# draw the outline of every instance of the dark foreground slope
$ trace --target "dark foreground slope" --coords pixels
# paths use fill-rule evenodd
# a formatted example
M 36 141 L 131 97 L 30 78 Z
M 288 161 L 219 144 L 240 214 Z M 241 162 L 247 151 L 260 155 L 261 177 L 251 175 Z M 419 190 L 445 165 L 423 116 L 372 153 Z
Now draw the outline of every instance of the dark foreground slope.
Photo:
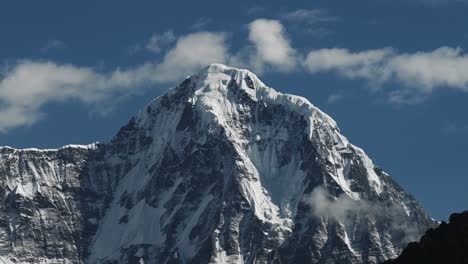
M 468 211 L 461 213 L 456 213 L 451 215 L 448 224 L 444 222 L 438 227 L 434 229 L 429 229 L 421 239 L 417 242 L 410 243 L 404 250 L 403 252 L 397 259 L 384 262 L 384 264 L 413 264 L 417 263 L 426 264 L 440 264 L 444 263 L 451 264 L 468 264 Z
M 110 143 L 81 146 L 69 146 L 56 150 L 48 150 L 0 148 L 0 263 L 212 263 L 314 263 L 347 264 L 378 263 L 397 256 L 408 242 L 417 240 L 422 233 L 434 224 L 414 198 L 402 190 L 387 173 L 375 166 L 363 150 L 350 143 L 341 133 L 335 121 L 304 98 L 280 93 L 268 87 L 250 71 L 214 64 L 183 81 L 180 85 L 149 103 L 124 127 Z

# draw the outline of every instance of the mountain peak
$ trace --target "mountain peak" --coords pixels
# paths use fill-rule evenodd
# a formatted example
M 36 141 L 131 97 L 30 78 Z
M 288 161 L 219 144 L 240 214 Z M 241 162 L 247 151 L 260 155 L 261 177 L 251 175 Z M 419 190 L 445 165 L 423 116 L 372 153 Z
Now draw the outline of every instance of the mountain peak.
M 198 73 L 187 78 L 178 86 L 155 100 L 139 114 L 135 123 L 127 127 L 116 142 L 120 149 L 129 149 L 129 153 L 144 153 L 136 169 L 130 172 L 125 183 L 122 188 L 128 193 L 137 193 L 141 188 L 149 192 L 150 203 L 156 213 L 163 212 L 168 216 L 159 218 L 157 225 L 165 228 L 155 230 L 166 235 L 166 240 L 157 243 L 153 246 L 163 263 L 175 254 L 181 262 L 204 263 L 252 263 L 260 259 L 269 264 L 280 257 L 284 263 L 300 263 L 305 256 L 312 263 L 376 263 L 395 256 L 407 242 L 417 238 L 432 222 L 413 198 L 405 193 L 386 173 L 376 167 L 363 150 L 351 144 L 340 132 L 334 120 L 303 97 L 281 93 L 267 86 L 251 71 L 213 63 Z M 96 238 L 95 248 L 106 249 L 97 253 L 96 258 L 105 257 L 107 253 L 136 242 L 124 240 L 124 245 L 108 244 L 108 236 L 115 231 L 107 229 Z M 107 218 L 104 226 L 116 226 L 115 218 Z M 122 209 L 116 205 L 108 215 L 118 215 Z M 180 214 L 175 224 L 170 221 L 174 214 Z M 139 175 L 150 167 L 148 177 Z M 399 224 L 388 226 L 395 218 Z M 188 212 L 183 214 L 178 208 L 182 208 Z M 142 221 L 134 217 L 134 224 Z M 141 194 L 133 197 L 147 197 Z
M 234 67 L 219 63 L 213 63 L 203 68 L 198 74 L 205 73 L 224 73 L 241 72 L 245 72 L 252 73 L 247 69 L 243 69 Z
M 235 70 L 237 71 L 242 70 L 246 71 L 246 69 L 239 69 L 234 67 L 219 63 L 212 63 L 204 68 L 201 72 L 205 71 L 210 72 L 223 72 L 228 71 Z
M 152 118 L 148 116 L 152 113 L 147 109 L 154 109 L 159 108 L 161 104 L 167 104 L 171 101 L 174 108 L 186 107 L 187 103 L 195 110 L 203 116 L 212 115 L 216 117 L 213 121 L 223 126 L 233 126 L 231 121 L 234 115 L 238 115 L 240 110 L 252 107 L 252 104 L 261 105 L 261 108 L 274 107 L 284 108 L 287 112 L 291 112 L 300 116 L 309 124 L 305 132 L 312 138 L 315 127 L 326 125 L 333 131 L 339 132 L 339 128 L 334 120 L 304 97 L 279 92 L 274 89 L 267 86 L 252 72 L 246 69 L 241 69 L 216 63 L 206 67 L 196 74 L 188 77 L 174 89 L 169 90 L 167 93 L 155 99 L 137 115 L 137 120 L 144 122 Z M 345 146 L 349 141 L 339 133 L 336 134 L 335 138 Z
M 142 260 L 149 263 L 342 263 L 350 264 L 376 263 L 396 256 L 407 242 L 413 240 L 425 229 L 433 224 L 416 201 L 402 190 L 388 175 L 376 167 L 362 150 L 348 142 L 331 118 L 303 97 L 281 93 L 267 86 L 250 71 L 213 63 L 150 103 L 120 131 L 110 143 L 97 145 L 84 151 L 0 151 L 0 174 L 5 175 L 5 180 L 0 181 L 0 195 L 5 213 L 1 214 L 0 237 L 5 243 L 1 246 L 0 260 L 13 259 L 17 263 L 36 263 L 38 257 L 56 262 L 114 263 L 136 263 Z
M 218 97 L 212 103 L 224 103 L 228 100 L 236 100 L 239 98 L 227 98 L 230 96 L 248 96 L 251 100 L 265 104 L 281 105 L 288 108 L 292 111 L 300 113 L 305 116 L 322 119 L 336 127 L 336 122 L 325 113 L 315 106 L 307 99 L 301 96 L 281 93 L 263 83 L 256 74 L 247 69 L 243 69 L 227 66 L 223 64 L 215 63 L 204 68 L 198 73 L 189 77 L 175 89 L 186 89 L 188 86 L 195 97 Z
M 243 88 L 255 90 L 257 88 L 262 88 L 266 86 L 255 74 L 250 71 L 246 69 L 242 69 L 228 66 L 221 64 L 215 63 L 203 68 L 200 72 L 193 76 L 194 77 L 201 81 L 200 85 L 203 86 L 220 87 L 219 83 L 223 84 L 224 86 L 233 80 L 236 81 L 239 86 Z

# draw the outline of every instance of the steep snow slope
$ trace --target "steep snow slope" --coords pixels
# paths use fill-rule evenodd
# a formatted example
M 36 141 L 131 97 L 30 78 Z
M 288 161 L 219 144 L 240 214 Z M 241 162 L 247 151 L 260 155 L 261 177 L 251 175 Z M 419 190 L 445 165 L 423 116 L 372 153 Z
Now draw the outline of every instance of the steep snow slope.
M 47 263 L 71 263 L 83 261 L 87 263 L 217 263 L 375 263 L 397 256 L 406 243 L 417 238 L 426 229 L 434 224 L 414 199 L 408 195 L 384 172 L 375 166 L 362 150 L 352 145 L 340 132 L 334 120 L 303 98 L 280 93 L 266 86 L 251 72 L 214 63 L 150 103 L 119 132 L 112 142 L 84 147 L 73 146 L 50 151 L 1 149 L 0 173 L 3 186 L 0 231 L 0 256 L 33 264 L 38 258 Z

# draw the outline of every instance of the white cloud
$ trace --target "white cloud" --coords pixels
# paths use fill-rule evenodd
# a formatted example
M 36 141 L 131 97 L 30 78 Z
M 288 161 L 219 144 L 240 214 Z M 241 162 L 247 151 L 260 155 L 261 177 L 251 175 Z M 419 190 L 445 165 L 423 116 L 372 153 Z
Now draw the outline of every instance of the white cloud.
M 396 79 L 408 86 L 419 87 L 429 93 L 434 87 L 447 87 L 462 90 L 468 93 L 468 55 L 463 53 L 460 48 L 442 47 L 430 52 L 419 52 L 411 54 L 402 54 L 392 57 L 387 66 L 387 71 Z
M 389 93 L 389 101 L 396 103 L 418 103 L 422 101 L 436 88 L 448 88 L 468 92 L 468 55 L 462 52 L 461 48 L 442 47 L 432 51 L 411 53 L 398 53 L 389 48 L 370 50 L 358 52 L 351 52 L 346 49 L 323 49 L 311 51 L 304 62 L 306 69 L 313 74 L 321 72 L 335 72 L 343 77 L 352 79 L 361 78 L 369 81 L 375 86 L 380 86 L 386 83 L 398 83 L 398 89 Z
M 25 60 L 19 61 L 2 72 L 0 80 L 0 131 L 5 131 L 15 127 L 33 124 L 45 115 L 41 110 L 44 105 L 51 102 L 64 102 L 70 100 L 78 100 L 87 104 L 96 104 L 110 100 L 118 96 L 127 95 L 139 92 L 151 85 L 176 81 L 188 75 L 213 62 L 223 63 L 227 55 L 224 33 L 216 33 L 200 32 L 187 35 L 179 38 L 174 48 L 169 50 L 160 64 L 150 62 L 128 69 L 118 69 L 108 72 L 101 72 L 89 67 L 82 67 L 66 64 L 60 64 L 52 62 L 34 61 Z
M 168 31 L 161 34 L 153 34 L 146 45 L 146 49 L 154 53 L 159 53 L 162 51 L 175 41 L 176 41 L 176 37 L 173 32 L 174 31 Z
M 62 65 L 51 62 L 20 61 L 6 72 L 0 83 L 0 132 L 19 126 L 33 124 L 45 115 L 40 109 L 46 104 L 52 102 L 63 102 L 71 99 L 75 99 L 88 104 L 94 104 L 109 99 L 114 96 L 124 93 L 133 93 L 132 88 L 136 88 L 149 80 L 151 67 L 143 66 L 125 71 L 118 70 L 108 73 L 98 73 L 91 68 L 68 65 Z
M 382 65 L 388 56 L 393 52 L 389 48 L 352 53 L 346 49 L 341 49 L 335 48 L 333 49 L 323 49 L 311 51 L 306 58 L 304 64 L 310 73 L 315 73 L 331 71 L 335 71 L 349 78 L 355 78 L 359 77 L 364 78 L 372 78 L 376 77 L 376 72 L 382 72 Z
M 320 9 L 299 9 L 287 13 L 283 15 L 282 14 L 282 18 L 288 21 L 296 23 L 311 25 L 328 22 L 333 22 L 338 20 L 338 18 L 333 16 L 330 16 L 326 10 Z
M 229 55 L 225 42 L 225 34 L 221 33 L 203 32 L 199 32 L 179 38 L 175 47 L 166 54 L 161 64 L 157 68 L 158 75 L 157 79 L 164 82 L 177 80 L 192 73 L 197 70 L 212 63 L 225 63 Z
M 149 61 L 131 68 L 99 71 L 91 67 L 83 67 L 46 61 L 22 60 L 0 69 L 0 132 L 19 126 L 33 124 L 46 115 L 41 111 L 44 105 L 51 102 L 64 102 L 70 100 L 77 100 L 86 104 L 102 105 L 103 102 L 113 102 L 115 98 L 137 93 L 153 85 L 177 81 L 211 63 L 229 63 L 235 66 L 252 68 L 257 72 L 267 70 L 291 71 L 305 68 L 311 74 L 326 72 L 334 72 L 344 78 L 366 80 L 378 87 L 388 83 L 399 83 L 398 88 L 387 92 L 390 101 L 396 103 L 419 103 L 430 94 L 435 88 L 446 87 L 468 92 L 468 55 L 458 48 L 442 47 L 430 52 L 399 53 L 389 48 L 378 49 L 355 52 L 345 49 L 320 49 L 309 52 L 305 59 L 292 47 L 282 24 L 276 20 L 258 19 L 248 24 L 250 45 L 240 46 L 239 52 L 231 53 L 226 43 L 226 34 L 217 32 L 197 32 L 176 38 L 171 31 L 153 37 L 147 46 L 155 52 L 165 52 L 161 62 Z M 340 100 L 340 95 L 330 95 L 329 103 Z M 170 42 L 175 42 L 172 48 L 167 50 Z
M 153 35 L 145 48 L 155 52 L 162 52 L 167 49 L 171 42 L 175 42 L 174 46 L 165 52 L 161 62 L 150 61 L 130 68 L 101 71 L 91 67 L 82 67 L 70 64 L 62 64 L 50 61 L 40 61 L 22 60 L 8 66 L 0 75 L 0 131 L 4 131 L 20 126 L 33 124 L 46 115 L 42 110 L 44 105 L 53 102 L 65 102 L 71 100 L 76 100 L 86 104 L 98 106 L 108 102 L 114 102 L 116 98 L 134 94 L 154 85 L 178 81 L 212 63 L 223 63 L 237 61 L 237 65 L 243 67 L 250 66 L 256 63 L 262 68 L 266 65 L 275 67 L 282 70 L 291 69 L 296 62 L 295 54 L 284 34 L 284 30 L 279 21 L 260 19 L 249 24 L 250 33 L 249 38 L 254 45 L 243 46 L 243 51 L 236 54 L 229 53 L 226 43 L 226 34 L 215 32 L 198 32 L 182 36 L 175 40 L 174 34 L 170 31 L 160 35 Z M 252 58 L 245 60 L 238 59 L 245 59 L 242 54 L 247 54 Z
M 289 39 L 285 35 L 285 31 L 283 26 L 278 20 L 258 19 L 249 24 L 249 39 L 253 44 L 256 50 L 257 59 L 260 60 L 259 63 L 275 66 L 278 70 L 287 71 L 291 70 L 296 66 L 297 60 L 297 52 L 291 47 Z

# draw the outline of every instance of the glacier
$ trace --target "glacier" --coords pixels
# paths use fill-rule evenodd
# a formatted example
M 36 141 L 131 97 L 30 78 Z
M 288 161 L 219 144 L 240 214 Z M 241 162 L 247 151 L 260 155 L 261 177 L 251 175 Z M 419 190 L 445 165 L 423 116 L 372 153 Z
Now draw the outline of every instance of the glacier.
M 346 263 L 378 263 L 397 256 L 408 242 L 415 240 L 427 229 L 436 225 L 414 198 L 408 194 L 385 172 L 374 164 L 364 151 L 350 143 L 341 133 L 335 121 L 303 97 L 280 93 L 267 86 L 253 72 L 213 63 L 194 75 L 188 77 L 178 86 L 150 102 L 118 132 L 111 142 L 86 145 L 73 145 L 47 150 L 0 147 L 0 260 L 6 263 Z

